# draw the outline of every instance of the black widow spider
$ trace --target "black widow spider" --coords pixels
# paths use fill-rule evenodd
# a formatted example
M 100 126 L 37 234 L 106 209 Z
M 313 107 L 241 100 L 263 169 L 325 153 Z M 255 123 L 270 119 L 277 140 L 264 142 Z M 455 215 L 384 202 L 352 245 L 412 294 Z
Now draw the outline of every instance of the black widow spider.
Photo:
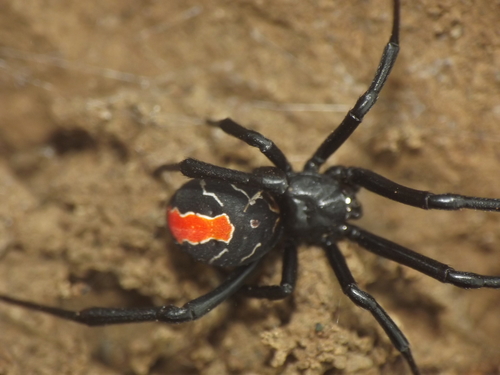
M 500 211 L 500 199 L 479 198 L 452 194 L 435 194 L 401 186 L 371 171 L 359 168 L 339 166 L 330 167 L 320 175 L 319 170 L 324 163 L 351 135 L 374 104 L 396 60 L 399 48 L 399 0 L 395 0 L 392 33 L 370 87 L 359 99 L 340 124 L 326 139 L 306 163 L 302 172 L 294 172 L 286 157 L 272 141 L 227 119 L 212 124 L 249 145 L 258 148 L 275 166 L 263 167 L 249 173 L 224 168 L 188 158 L 178 164 L 161 166 L 155 172 L 156 176 L 165 171 L 176 170 L 193 179 L 178 190 L 170 202 L 167 212 L 170 230 L 180 246 L 197 260 L 219 266 L 235 268 L 224 282 L 212 291 L 179 307 L 169 305 L 145 308 L 91 308 L 76 312 L 38 304 L 0 295 L 2 301 L 46 313 L 91 326 L 152 321 L 179 323 L 198 319 L 238 291 L 251 298 L 284 299 L 294 291 L 297 275 L 297 243 L 304 242 L 323 247 L 343 291 L 353 302 L 371 313 L 406 360 L 414 375 L 420 373 L 412 354 L 406 337 L 373 297 L 358 287 L 337 245 L 338 241 L 347 239 L 376 254 L 416 270 L 440 281 L 464 288 L 500 288 L 500 277 L 493 277 L 458 271 L 444 264 L 370 233 L 347 222 L 361 216 L 361 208 L 356 199 L 357 190 L 364 188 L 394 201 L 424 209 L 458 210 L 465 208 L 486 211 Z M 282 278 L 280 285 L 264 286 L 243 285 L 245 281 L 265 254 L 272 250 L 281 238 L 285 239 Z

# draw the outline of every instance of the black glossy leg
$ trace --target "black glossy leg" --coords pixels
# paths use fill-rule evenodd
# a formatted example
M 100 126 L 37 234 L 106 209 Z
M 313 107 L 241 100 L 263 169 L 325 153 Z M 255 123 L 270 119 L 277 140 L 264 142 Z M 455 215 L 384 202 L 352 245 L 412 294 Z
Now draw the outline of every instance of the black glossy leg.
M 203 179 L 208 178 L 220 180 L 230 183 L 256 187 L 267 190 L 275 194 L 280 195 L 284 193 L 288 186 L 288 182 L 285 173 L 278 168 L 270 167 L 265 167 L 257 169 L 254 173 L 248 173 L 217 166 L 194 159 L 188 158 L 176 164 L 168 164 L 158 167 L 153 173 L 156 177 L 167 171 L 178 171 L 190 178 Z
M 425 256 L 385 239 L 368 232 L 358 227 L 349 224 L 342 227 L 345 237 L 357 243 L 367 250 L 378 255 L 414 269 L 444 283 L 449 283 L 461 288 L 470 288 L 474 289 L 481 288 L 491 288 L 496 289 L 500 288 L 500 277 L 479 275 L 474 273 L 458 271 L 447 265 Z
M 322 164 L 345 142 L 355 130 L 362 121 L 364 117 L 373 106 L 377 100 L 380 93 L 395 63 L 399 50 L 399 29 L 400 7 L 399 0 L 394 0 L 394 5 L 393 24 L 391 36 L 384 50 L 374 78 L 369 88 L 358 100 L 354 106 L 348 113 L 339 126 L 328 136 L 304 167 L 304 171 L 317 171 Z
M 344 182 L 362 187 L 379 195 L 404 204 L 424 209 L 458 210 L 463 209 L 472 209 L 484 211 L 500 211 L 500 199 L 472 197 L 454 194 L 434 194 L 430 192 L 413 189 L 398 184 L 369 170 L 358 168 L 349 168 L 336 166 L 327 170 L 326 173 L 335 176 L 340 177 Z
M 241 140 L 251 146 L 256 147 L 278 168 L 287 173 L 292 172 L 291 166 L 282 151 L 270 140 L 259 133 L 248 129 L 238 124 L 229 118 L 216 122 L 209 122 L 209 124 L 218 126 L 225 132 Z
M 240 289 L 240 293 L 247 297 L 256 298 L 275 300 L 283 299 L 292 294 L 295 288 L 297 276 L 297 266 L 298 262 L 297 253 L 297 246 L 292 241 L 288 241 L 285 246 L 283 257 L 282 274 L 280 285 L 267 285 L 261 286 L 245 285 Z
M 181 323 L 196 320 L 210 311 L 239 290 L 241 286 L 249 275 L 255 268 L 258 262 L 252 264 L 240 267 L 234 270 L 226 280 L 218 287 L 205 295 L 191 301 L 180 307 L 170 305 L 165 306 L 142 308 L 103 308 L 95 307 L 76 312 L 54 307 L 46 306 L 20 300 L 6 296 L 0 295 L 0 300 L 4 302 L 53 315 L 61 318 L 90 326 L 99 326 L 103 325 L 158 321 L 168 323 Z
M 402 332 L 390 317 L 372 296 L 358 287 L 348 267 L 344 257 L 338 248 L 335 242 L 331 239 L 325 239 L 322 243 L 331 266 L 332 267 L 344 293 L 357 305 L 371 313 L 386 333 L 397 350 L 400 351 L 411 369 L 413 375 L 418 375 L 420 372 L 413 358 L 408 341 Z

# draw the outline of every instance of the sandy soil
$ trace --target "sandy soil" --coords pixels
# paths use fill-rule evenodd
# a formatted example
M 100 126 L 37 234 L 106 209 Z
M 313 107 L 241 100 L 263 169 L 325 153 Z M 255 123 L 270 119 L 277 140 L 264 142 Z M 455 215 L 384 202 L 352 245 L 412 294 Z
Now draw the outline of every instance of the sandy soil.
M 390 30 L 390 1 L 210 1 L 28 1 L 5 0 L 0 5 L 0 292 L 43 303 L 75 309 L 91 306 L 142 306 L 172 303 L 180 305 L 216 286 L 224 275 L 207 266 L 196 264 L 177 250 L 164 228 L 164 207 L 170 195 L 186 179 L 173 173 L 160 183 L 149 172 L 158 165 L 191 157 L 246 171 L 267 162 L 263 156 L 216 130 L 204 126 L 205 120 L 229 117 L 272 138 L 299 168 L 369 84 Z M 281 303 L 234 298 L 195 323 L 172 326 L 155 324 L 89 328 L 4 304 L 0 305 L 0 374 L 403 374 L 408 370 L 370 314 L 356 307 L 342 295 L 320 248 L 301 247 L 299 284 L 293 297 Z M 498 1 L 403 1 L 402 50 L 396 67 L 378 103 L 365 122 L 329 163 L 367 167 L 412 188 L 500 198 L 500 129 L 500 6 Z M 500 291 L 463 291 L 371 255 L 347 243 L 341 246 L 360 285 L 374 295 L 406 332 L 424 374 L 500 374 Z M 424 212 L 361 193 L 365 214 L 361 226 L 459 269 L 500 275 L 500 214 L 478 212 Z M 262 265 L 258 282 L 267 283 L 279 281 L 279 251 L 270 254 Z

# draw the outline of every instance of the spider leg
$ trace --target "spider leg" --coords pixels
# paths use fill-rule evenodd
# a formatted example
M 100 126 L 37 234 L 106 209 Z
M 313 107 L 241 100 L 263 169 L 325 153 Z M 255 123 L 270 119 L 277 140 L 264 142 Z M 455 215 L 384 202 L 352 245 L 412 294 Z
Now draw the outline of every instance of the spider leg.
M 384 50 L 380 62 L 373 80 L 369 88 L 358 100 L 354 106 L 347 114 L 341 123 L 324 141 L 313 155 L 306 163 L 304 167 L 304 171 L 318 171 L 319 167 L 346 141 L 362 121 L 364 117 L 373 106 L 377 100 L 380 93 L 395 63 L 399 50 L 399 31 L 400 5 L 399 0 L 394 0 L 394 8 L 392 32 L 389 41 Z
M 288 186 L 288 182 L 285 173 L 279 169 L 274 167 L 263 167 L 259 168 L 253 173 L 248 173 L 218 166 L 200 161 L 192 158 L 188 158 L 176 164 L 167 164 L 159 166 L 153 173 L 156 177 L 167 171 L 179 171 L 184 175 L 190 178 L 203 179 L 207 178 L 221 180 L 230 183 L 256 187 L 267 190 L 278 195 L 282 195 L 286 190 Z
M 449 210 L 472 209 L 484 211 L 500 211 L 500 199 L 472 197 L 455 194 L 435 194 L 425 191 L 417 190 L 400 185 L 381 176 L 371 171 L 360 168 L 348 168 L 336 166 L 329 169 L 324 173 L 339 177 L 346 183 L 357 185 L 386 198 L 408 205 L 424 209 L 436 209 Z
M 68 320 L 90 326 L 99 326 L 103 325 L 158 321 L 168 323 L 181 323 L 195 320 L 206 314 L 239 290 L 244 281 L 255 268 L 258 262 L 236 268 L 223 283 L 212 291 L 187 303 L 181 307 L 173 306 L 174 305 L 142 308 L 106 308 L 96 307 L 90 308 L 80 311 L 72 311 L 38 304 L 0 295 L 0 301 L 42 312 Z
M 286 242 L 283 257 L 282 276 L 280 285 L 267 285 L 261 286 L 245 285 L 240 289 L 239 293 L 243 294 L 245 297 L 266 299 L 275 300 L 283 299 L 292 294 L 295 288 L 297 277 L 297 266 L 298 262 L 297 253 L 297 247 L 291 240 Z
M 330 264 L 334 271 L 344 293 L 357 305 L 371 313 L 389 337 L 395 347 L 403 356 L 411 369 L 413 375 L 418 375 L 420 372 L 413 358 L 408 340 L 400 329 L 385 311 L 372 296 L 358 287 L 349 269 L 344 257 L 333 239 L 325 238 L 322 244 Z
M 345 237 L 352 241 L 357 243 L 370 252 L 414 269 L 444 283 L 449 283 L 461 288 L 470 288 L 475 289 L 484 287 L 497 289 L 500 288 L 500 277 L 479 275 L 474 273 L 458 271 L 447 265 L 430 258 L 366 231 L 353 225 L 347 224 L 341 226 Z
M 209 122 L 210 125 L 215 125 L 221 128 L 224 132 L 241 140 L 251 146 L 256 147 L 278 168 L 287 173 L 292 172 L 292 168 L 282 151 L 274 144 L 275 143 L 256 131 L 250 130 L 240 125 L 229 118 L 223 120 L 214 122 Z

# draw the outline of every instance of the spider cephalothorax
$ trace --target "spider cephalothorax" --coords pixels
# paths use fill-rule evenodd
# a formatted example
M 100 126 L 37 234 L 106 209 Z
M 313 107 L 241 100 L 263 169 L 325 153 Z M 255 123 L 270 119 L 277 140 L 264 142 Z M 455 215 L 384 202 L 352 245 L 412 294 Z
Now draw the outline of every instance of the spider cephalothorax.
M 283 197 L 286 212 L 284 216 L 285 226 L 290 235 L 294 235 L 307 242 L 318 244 L 324 235 L 335 230 L 331 223 L 342 223 L 347 220 L 361 218 L 361 207 L 356 199 L 355 194 L 358 189 L 354 186 L 350 186 L 327 174 L 309 173 L 293 173 L 289 180 L 289 186 Z

